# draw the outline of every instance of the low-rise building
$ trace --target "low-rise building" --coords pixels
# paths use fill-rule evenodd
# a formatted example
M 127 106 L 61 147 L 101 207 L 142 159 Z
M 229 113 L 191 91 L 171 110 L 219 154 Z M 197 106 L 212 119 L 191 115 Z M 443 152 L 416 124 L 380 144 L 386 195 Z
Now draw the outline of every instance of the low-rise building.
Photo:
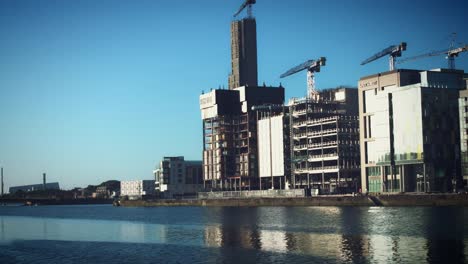
M 106 187 L 108 186 L 100 186 L 96 188 L 96 193 L 95 198 L 109 198 L 111 194 L 111 191 Z
M 121 181 L 121 195 L 122 197 L 126 196 L 130 198 L 141 198 L 145 196 L 154 196 L 156 193 L 155 185 L 155 181 L 153 180 L 134 180 L 132 181 Z
M 9 193 L 12 194 L 13 194 L 19 191 L 26 192 L 36 191 L 43 190 L 59 190 L 59 183 L 57 182 L 51 182 L 53 183 L 36 184 L 30 185 L 18 186 L 10 187 L 9 189 Z
M 178 157 L 164 157 L 162 161 L 159 163 L 159 167 L 153 171 L 155 177 L 156 189 L 161 193 L 163 197 L 170 198 L 175 196 L 194 195 L 203 189 L 203 182 L 202 161 L 186 161 L 182 155 Z

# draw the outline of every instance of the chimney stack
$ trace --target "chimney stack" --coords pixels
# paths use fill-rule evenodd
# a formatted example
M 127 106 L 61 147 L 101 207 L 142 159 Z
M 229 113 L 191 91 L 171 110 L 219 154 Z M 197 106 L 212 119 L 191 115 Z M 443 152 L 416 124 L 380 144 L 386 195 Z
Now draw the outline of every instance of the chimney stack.
M 43 173 L 43 190 L 46 190 L 46 173 Z
M 3 171 L 3 167 L 1 167 L 1 194 L 2 198 L 4 194 L 4 184 Z

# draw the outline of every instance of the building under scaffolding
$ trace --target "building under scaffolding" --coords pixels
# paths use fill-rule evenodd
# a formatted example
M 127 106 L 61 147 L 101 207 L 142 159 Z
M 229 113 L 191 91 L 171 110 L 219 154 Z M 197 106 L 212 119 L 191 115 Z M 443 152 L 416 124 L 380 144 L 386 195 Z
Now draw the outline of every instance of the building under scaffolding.
M 289 103 L 291 138 L 291 157 L 292 169 L 291 182 L 293 188 L 306 188 L 322 194 L 333 193 L 357 192 L 359 187 L 360 167 L 358 94 L 357 89 L 349 88 L 338 88 L 320 91 L 317 99 L 304 98 L 300 99 L 291 99 Z

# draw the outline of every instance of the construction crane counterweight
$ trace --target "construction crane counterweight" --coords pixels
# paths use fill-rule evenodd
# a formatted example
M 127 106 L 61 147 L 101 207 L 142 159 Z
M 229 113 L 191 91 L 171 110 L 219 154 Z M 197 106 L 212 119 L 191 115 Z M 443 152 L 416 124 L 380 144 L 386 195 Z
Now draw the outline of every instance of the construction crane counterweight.
M 389 55 L 389 67 L 390 71 L 394 70 L 395 69 L 395 65 L 396 57 L 400 57 L 402 55 L 402 51 L 405 51 L 407 46 L 406 42 L 402 42 L 401 44 L 397 45 L 393 45 L 375 54 L 362 62 L 361 65 L 364 65 L 368 63 L 376 60 L 387 55 Z
M 249 18 L 253 17 L 252 9 L 252 5 L 256 3 L 256 0 L 245 0 L 245 1 L 241 6 L 238 11 L 234 14 L 234 17 L 238 16 L 246 7 L 247 9 L 247 13 Z

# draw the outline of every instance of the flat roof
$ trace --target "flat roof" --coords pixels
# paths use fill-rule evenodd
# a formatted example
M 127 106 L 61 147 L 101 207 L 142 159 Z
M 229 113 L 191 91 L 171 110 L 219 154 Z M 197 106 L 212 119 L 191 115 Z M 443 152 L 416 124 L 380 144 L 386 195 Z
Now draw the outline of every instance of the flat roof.
M 398 69 L 391 71 L 381 72 L 376 74 L 365 76 L 360 78 L 360 80 L 363 80 L 377 77 L 382 76 L 393 74 L 399 72 L 421 72 L 426 70 L 405 69 Z

